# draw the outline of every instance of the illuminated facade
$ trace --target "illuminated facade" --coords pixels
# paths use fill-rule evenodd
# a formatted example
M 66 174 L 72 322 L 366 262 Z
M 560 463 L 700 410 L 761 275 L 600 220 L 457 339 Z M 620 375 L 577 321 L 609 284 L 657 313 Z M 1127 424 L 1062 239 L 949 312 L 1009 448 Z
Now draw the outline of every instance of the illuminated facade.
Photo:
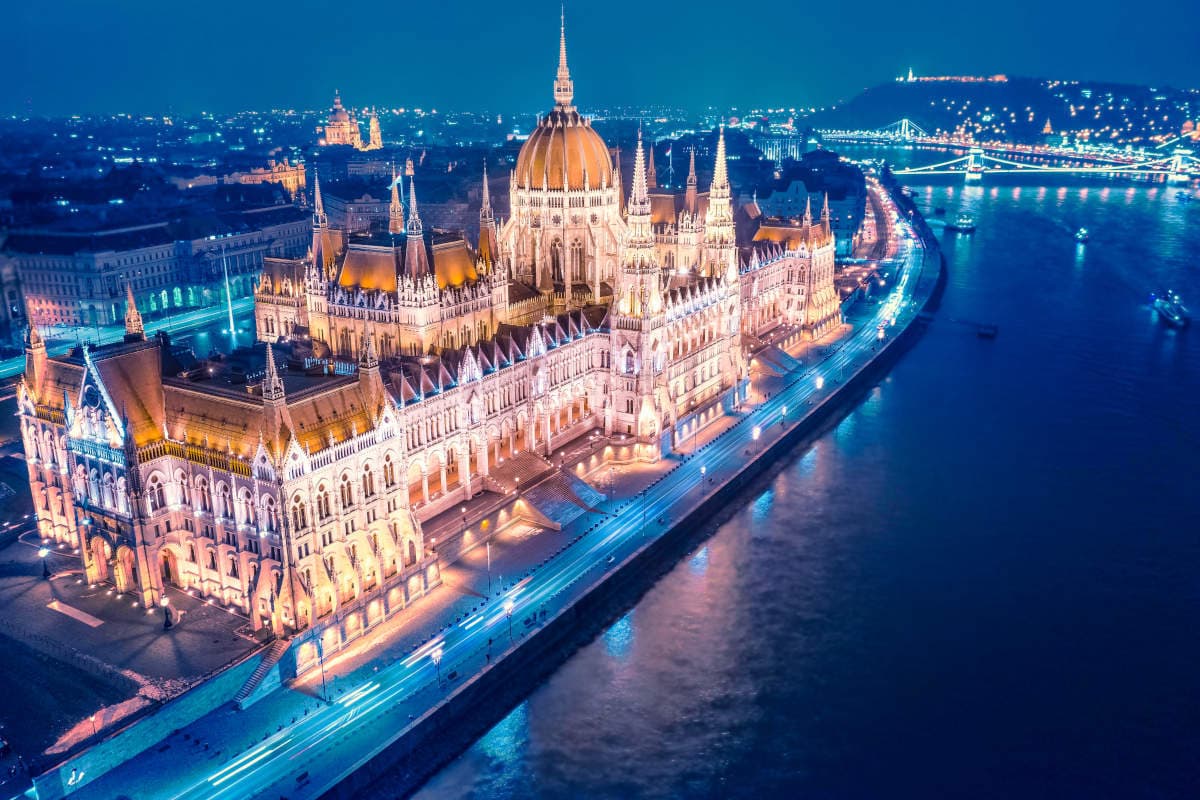
M 344 107 L 339 93 L 335 92 L 334 102 L 325 125 L 321 128 L 318 143 L 323 146 L 347 146 L 364 151 L 377 150 L 382 148 L 382 137 L 377 113 L 372 110 L 368 122 L 368 139 L 364 143 L 359 122 L 354 113 Z
M 330 650 L 441 579 L 421 525 L 482 492 L 508 493 L 516 462 L 548 469 L 554 449 L 596 429 L 632 437 L 634 457 L 652 461 L 673 447 L 688 417 L 742 386 L 747 373 L 743 337 L 791 320 L 822 331 L 812 321 L 832 292 L 833 237 L 826 220 L 810 225 L 803 238 L 750 243 L 739 252 L 722 131 L 711 186 L 701 196 L 693 168 L 686 193 L 675 200 L 654 189 L 639 139 L 627 208 L 607 145 L 575 109 L 562 36 L 553 108 L 521 150 L 511 186 L 513 216 L 500 226 L 493 215 L 485 170 L 478 242 L 425 229 L 415 180 L 391 179 L 387 231 L 351 233 L 330 225 L 316 175 L 309 257 L 267 259 L 254 295 L 259 345 L 247 363 L 189 362 L 164 340 L 145 341 L 134 305 L 125 342 L 50 360 L 35 330 L 27 346 L 27 374 L 19 390 L 20 416 L 42 535 L 83 548 L 88 577 L 138 591 L 146 604 L 155 602 L 167 581 L 241 609 L 280 635 L 314 629 Z

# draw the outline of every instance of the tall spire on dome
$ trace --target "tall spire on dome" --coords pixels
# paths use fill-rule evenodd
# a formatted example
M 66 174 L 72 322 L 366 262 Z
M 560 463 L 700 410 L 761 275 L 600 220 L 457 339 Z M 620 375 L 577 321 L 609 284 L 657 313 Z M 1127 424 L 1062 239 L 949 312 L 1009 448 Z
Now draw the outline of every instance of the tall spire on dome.
M 560 35 L 559 62 L 554 85 L 554 98 L 557 105 L 564 108 L 571 107 L 573 100 L 573 83 L 570 77 L 567 61 L 567 54 L 565 34 L 565 6 L 561 9 L 560 20 Z
M 144 327 L 142 318 L 137 308 L 131 285 L 127 282 L 127 308 L 125 316 L 125 341 L 132 341 L 145 340 Z

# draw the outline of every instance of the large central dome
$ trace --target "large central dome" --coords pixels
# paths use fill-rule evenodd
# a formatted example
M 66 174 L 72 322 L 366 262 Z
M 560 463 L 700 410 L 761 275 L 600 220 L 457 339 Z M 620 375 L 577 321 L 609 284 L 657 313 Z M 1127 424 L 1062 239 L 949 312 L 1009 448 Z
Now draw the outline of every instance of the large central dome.
M 560 31 L 560 59 L 554 87 L 555 108 L 543 118 L 520 150 L 515 171 L 516 186 L 525 189 L 577 190 L 592 189 L 613 185 L 613 166 L 608 147 L 586 118 L 579 114 L 573 105 L 573 86 L 566 63 L 565 25 Z
M 541 120 L 520 151 L 515 172 L 516 184 L 523 189 L 541 189 L 543 185 L 552 190 L 581 190 L 613 185 L 612 161 L 606 144 L 587 119 L 573 109 L 556 109 Z

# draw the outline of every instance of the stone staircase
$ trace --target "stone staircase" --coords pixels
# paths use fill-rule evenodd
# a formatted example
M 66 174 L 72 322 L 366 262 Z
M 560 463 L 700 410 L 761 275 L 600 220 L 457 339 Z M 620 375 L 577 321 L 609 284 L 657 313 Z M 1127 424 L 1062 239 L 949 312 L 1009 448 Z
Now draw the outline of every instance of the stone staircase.
M 536 483 L 554 468 L 546 459 L 535 453 L 526 451 L 510 459 L 506 459 L 503 464 L 491 464 L 489 474 L 484 480 L 485 487 L 503 494 L 511 492 L 515 484 L 522 489 Z
M 291 644 L 291 639 L 276 639 L 269 646 L 264 653 L 260 664 L 248 678 L 243 686 L 233 698 L 235 703 L 241 708 L 245 708 L 245 701 L 249 698 L 280 660 Z
M 775 345 L 770 345 L 758 351 L 753 355 L 759 364 L 768 369 L 777 376 L 781 377 L 800 369 L 800 362 Z
M 523 493 L 523 498 L 546 517 L 561 526 L 565 526 L 585 513 L 605 513 L 594 507 L 607 498 L 587 483 L 565 472 L 556 471 Z

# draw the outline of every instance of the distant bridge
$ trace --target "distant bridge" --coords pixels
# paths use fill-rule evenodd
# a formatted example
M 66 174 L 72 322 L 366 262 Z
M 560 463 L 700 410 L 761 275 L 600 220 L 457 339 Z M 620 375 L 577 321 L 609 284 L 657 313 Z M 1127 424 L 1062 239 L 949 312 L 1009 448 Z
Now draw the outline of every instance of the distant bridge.
M 892 170 L 896 176 L 931 175 L 962 175 L 967 182 L 982 180 L 984 174 L 1045 173 L 1084 175 L 1133 175 L 1162 176 L 1169 184 L 1182 184 L 1200 176 L 1200 159 L 1192 150 L 1177 146 L 1169 155 L 1143 151 L 1079 150 L 1042 145 L 982 144 L 929 135 L 918 125 L 907 118 L 878 129 L 865 131 L 833 130 L 819 131 L 824 139 L 830 141 L 847 141 L 884 144 L 915 144 L 964 149 L 967 155 L 938 163 Z M 1196 140 L 1189 133 L 1158 145 L 1159 150 L 1186 139 Z M 1060 163 L 1045 163 L 1051 159 Z

